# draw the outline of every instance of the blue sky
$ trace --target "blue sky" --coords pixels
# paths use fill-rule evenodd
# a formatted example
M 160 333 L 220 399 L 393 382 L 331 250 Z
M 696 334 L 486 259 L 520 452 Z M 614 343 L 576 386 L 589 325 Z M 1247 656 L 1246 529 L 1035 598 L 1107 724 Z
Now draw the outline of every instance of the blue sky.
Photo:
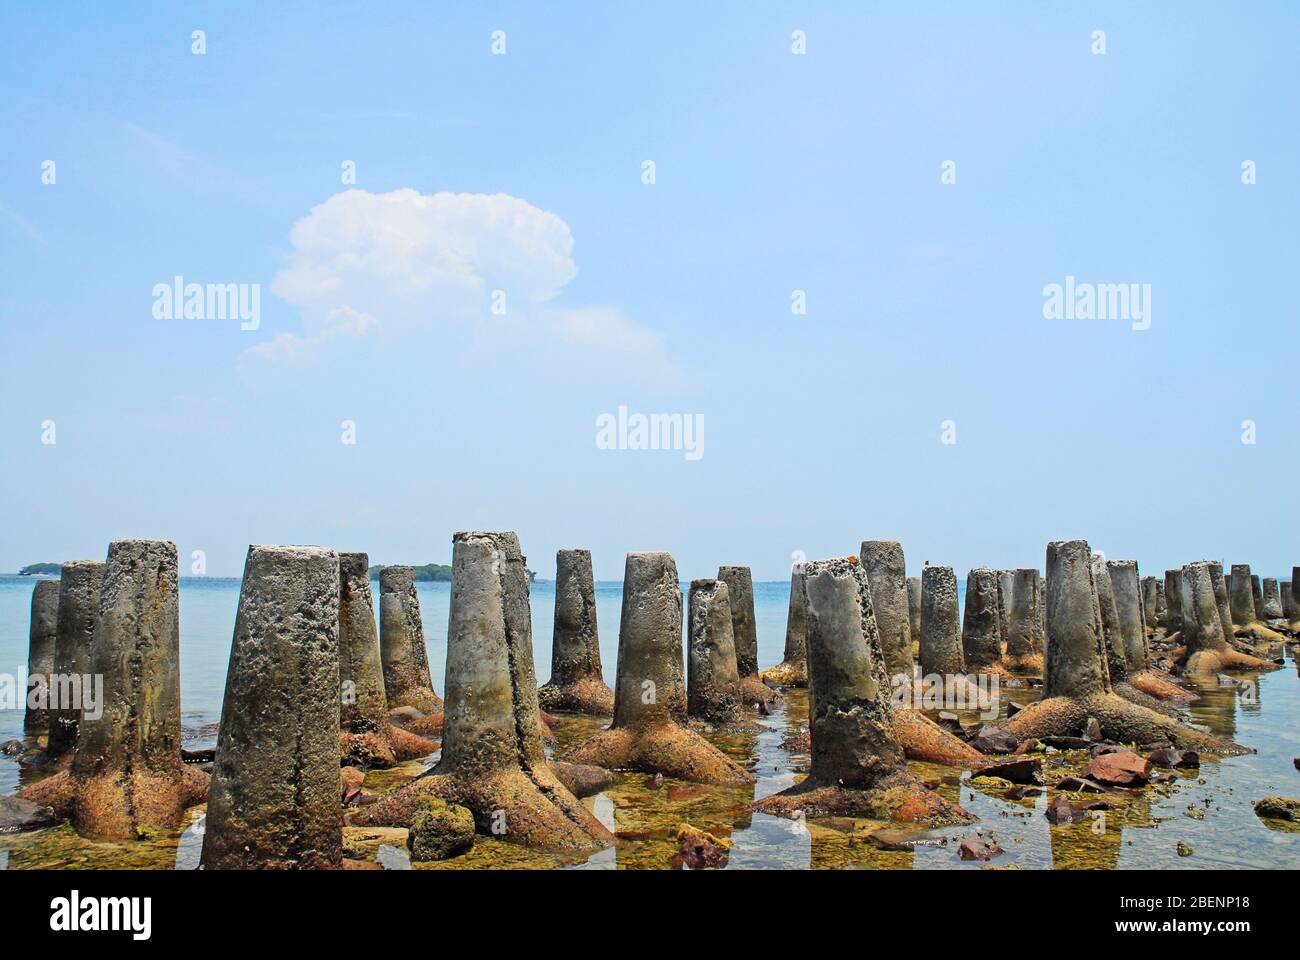
M 1295 384 L 1300 8 L 1291 3 L 1098 5 L 840 4 L 214 4 L 5 6 L 0 16 L 0 330 L 4 524 L 0 568 L 102 554 L 110 538 L 157 535 L 206 552 L 209 574 L 238 575 L 248 542 L 308 542 L 369 551 L 375 563 L 447 561 L 453 530 L 515 528 L 534 567 L 549 577 L 556 548 L 590 546 L 599 578 L 619 579 L 627 550 L 670 549 L 684 577 L 712 576 L 719 563 L 750 563 L 761 580 L 786 577 L 791 557 L 851 553 L 863 537 L 902 539 L 910 564 L 1041 566 L 1047 540 L 1082 536 L 1112 557 L 1137 557 L 1145 573 L 1209 556 L 1280 574 L 1299 561 L 1293 496 L 1300 463 Z M 151 289 L 179 274 L 191 282 L 261 284 L 261 324 L 153 318 Z M 705 455 L 596 448 L 595 419 L 618 409 L 702 415 Z M 1043 319 L 1043 286 L 1065 280 L 1151 284 L 1151 323 Z M 490 312 L 490 290 L 509 294 L 507 316 Z M 791 315 L 794 289 L 807 291 L 807 315 Z M 1256 162 L 1257 184 L 1241 184 L 1242 161 Z M 793 30 L 806 32 L 807 54 L 791 54 Z M 940 443 L 943 420 L 955 421 L 957 444 Z M 342 421 L 356 423 L 356 444 L 340 443 Z M 940 183 L 943 161 L 956 162 L 957 183 Z M 206 54 L 191 53 L 194 29 L 206 31 Z M 492 31 L 505 31 L 506 54 L 492 55 Z M 1092 31 L 1105 30 L 1106 54 L 1092 54 Z M 57 443 L 41 443 L 43 421 L 55 421 Z M 1245 419 L 1256 422 L 1257 443 L 1241 443 Z M 356 163 L 356 187 L 340 182 L 347 160 Z

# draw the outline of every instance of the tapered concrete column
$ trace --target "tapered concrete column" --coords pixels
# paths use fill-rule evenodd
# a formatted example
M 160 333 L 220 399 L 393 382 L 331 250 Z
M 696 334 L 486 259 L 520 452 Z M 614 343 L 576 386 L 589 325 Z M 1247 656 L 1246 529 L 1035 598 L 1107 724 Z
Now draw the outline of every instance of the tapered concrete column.
M 1164 595 L 1166 606 L 1166 631 L 1171 634 L 1182 630 L 1181 591 L 1180 586 L 1181 570 L 1166 570 L 1164 577 L 1165 590 Z
M 1207 567 L 1210 578 L 1223 634 L 1226 640 L 1233 638 L 1233 632 L 1227 583 L 1223 570 L 1221 561 L 1207 561 Z
M 1239 652 L 1227 643 L 1221 615 L 1215 595 L 1212 562 L 1201 561 L 1183 567 L 1181 582 L 1181 599 L 1187 655 L 1184 664 L 1184 671 L 1190 674 L 1212 674 L 1227 670 L 1267 670 L 1275 668 L 1273 664 Z
M 981 672 L 1000 664 L 1002 659 L 1002 639 L 998 613 L 998 572 L 988 568 L 977 568 L 969 571 L 966 588 L 962 635 L 962 642 L 965 669 L 975 672 Z
M 1142 578 L 1143 615 L 1145 627 L 1149 630 L 1153 630 L 1157 628 L 1159 622 L 1157 580 L 1152 575 Z
M 675 562 L 668 552 L 628 553 L 625 570 L 613 722 L 611 726 L 564 756 L 564 761 L 593 764 L 611 769 L 630 769 L 708 783 L 745 783 L 753 781 L 750 774 L 703 738 L 685 727 L 688 700 L 682 674 L 682 600 Z M 732 608 L 733 639 L 737 620 Z M 733 592 L 727 583 L 729 601 Z
M 1127 669 L 1130 674 L 1140 672 L 1147 668 L 1148 662 L 1144 623 L 1143 599 L 1137 561 L 1133 560 L 1113 560 L 1106 563 L 1119 626 L 1119 636 L 1122 644 Z
M 385 730 L 388 725 L 388 707 L 384 683 L 382 658 L 377 628 L 367 554 L 360 552 L 338 553 L 339 562 L 338 641 L 340 683 L 344 692 L 340 706 L 340 721 L 344 732 L 358 734 Z M 273 565 L 275 559 L 268 556 L 267 563 Z
M 901 544 L 896 541 L 863 541 L 860 550 L 860 560 L 872 592 L 872 601 L 888 675 L 892 677 L 898 675 L 911 676 L 913 669 L 913 639 L 911 635 L 904 554 Z
M 1014 587 L 1014 571 L 1009 569 L 999 569 L 995 571 L 997 579 L 997 594 L 999 625 L 1000 635 L 1004 643 L 1010 632 L 1009 618 L 1012 594 Z
M 1029 670 L 1040 666 L 1044 648 L 1042 581 L 1038 570 L 1033 568 L 1021 568 L 1013 572 L 1008 622 L 1009 633 L 1006 638 L 1006 652 L 1008 665 L 1014 669 L 1019 666 Z
M 553 631 L 551 680 L 539 690 L 539 702 L 544 709 L 606 715 L 613 710 L 613 693 L 603 680 L 599 641 L 592 560 L 589 549 L 559 550 L 556 555 L 556 580 Z
M 60 580 L 39 580 L 34 585 L 30 611 L 27 693 L 25 701 L 24 729 L 29 732 L 48 731 L 52 714 L 49 708 L 50 676 L 54 668 L 60 586 Z
M 1251 574 L 1250 583 L 1253 603 L 1257 619 L 1261 620 L 1266 619 L 1263 609 L 1264 603 L 1260 576 Z
M 1046 605 L 1047 637 L 1045 658 L 1044 697 L 1083 697 L 1111 692 L 1106 666 L 1104 640 L 1094 581 L 1091 551 L 1085 540 L 1050 542 L 1047 549 Z
M 1167 620 L 1168 615 L 1165 583 L 1163 579 L 1156 579 L 1156 601 L 1157 619 L 1159 624 L 1164 624 Z
M 802 565 L 798 565 L 792 570 L 783 662 L 761 673 L 764 679 L 783 686 L 807 687 L 806 631 L 805 606 Z
M 1252 624 L 1258 619 L 1251 587 L 1252 581 L 1249 564 L 1233 564 L 1231 568 L 1231 579 L 1228 584 L 1231 617 L 1235 625 L 1244 627 Z
M 91 673 L 91 652 L 100 609 L 101 591 L 107 566 L 103 561 L 70 561 L 62 565 L 59 583 L 58 611 L 54 663 L 55 682 L 50 691 L 51 701 L 47 756 L 55 760 L 69 757 L 76 746 L 81 715 L 82 684 Z
M 913 640 L 913 656 L 917 652 L 920 638 L 921 614 L 921 594 L 922 590 L 921 577 L 908 577 L 908 596 L 910 629 Z
M 207 814 L 201 863 L 205 869 L 327 869 L 342 865 L 342 815 L 339 765 L 340 691 L 340 555 L 319 546 L 254 546 L 248 551 L 230 659 Z M 356 577 L 369 586 L 365 555 L 345 554 L 350 600 L 356 601 Z M 353 629 L 364 612 L 355 601 L 349 613 Z
M 430 674 L 418 596 L 413 577 L 414 571 L 410 566 L 390 566 L 382 568 L 380 575 L 380 641 L 386 691 L 389 707 L 410 706 L 427 713 L 442 709 L 442 699 L 434 692 Z
M 751 569 L 746 566 L 721 566 L 717 578 L 728 585 L 739 676 L 743 678 L 758 674 L 758 660 L 756 626 Z
M 110 544 L 89 662 L 91 674 L 103 676 L 104 703 L 100 717 L 83 710 L 71 770 L 74 794 L 73 825 L 83 836 L 98 840 L 128 840 L 156 829 L 175 829 L 186 807 L 202 797 L 195 794 L 206 785 L 207 775 L 186 769 L 181 759 L 181 730 L 178 567 L 176 544 L 158 540 L 119 540 Z M 337 745 L 332 741 L 333 755 L 337 761 Z
M 756 808 L 773 814 L 814 816 L 836 814 L 944 822 L 964 822 L 970 815 L 922 787 L 908 771 L 890 697 L 891 691 L 873 609 L 873 593 L 862 565 L 853 558 L 809 562 L 805 568 L 810 688 L 811 773 L 798 785 L 759 802 Z
M 732 618 L 727 584 L 719 580 L 704 579 L 693 581 L 690 586 L 688 617 L 689 630 L 687 656 L 688 716 L 714 724 L 729 724 L 740 720 L 742 707 L 739 676 L 736 664 Z
M 433 770 L 356 816 L 356 823 L 411 825 L 422 798 L 431 796 L 469 808 L 479 832 L 525 846 L 583 849 L 612 845 L 613 837 L 558 779 L 545 757 L 532 649 L 529 575 L 515 532 L 459 532 L 453 538 L 451 605 L 448 631 L 442 756 Z
M 1283 582 L 1280 586 L 1285 616 L 1287 620 L 1294 622 L 1300 619 L 1300 604 L 1296 595 L 1295 586 L 1297 582 L 1294 578 L 1297 572 L 1293 570 L 1293 579 L 1288 582 Z
M 964 660 L 962 651 L 956 578 L 952 568 L 945 566 L 926 566 L 922 574 L 922 615 L 920 653 L 921 674 L 958 674 L 964 672 Z
M 1264 578 L 1262 582 L 1263 610 L 1263 619 L 1268 620 L 1281 619 L 1284 614 L 1278 580 L 1274 578 Z
M 1106 651 L 1107 670 L 1113 684 L 1127 679 L 1127 663 L 1113 591 L 1105 559 L 1101 554 L 1094 553 L 1091 558 L 1093 582 L 1102 626 L 1102 633 Z

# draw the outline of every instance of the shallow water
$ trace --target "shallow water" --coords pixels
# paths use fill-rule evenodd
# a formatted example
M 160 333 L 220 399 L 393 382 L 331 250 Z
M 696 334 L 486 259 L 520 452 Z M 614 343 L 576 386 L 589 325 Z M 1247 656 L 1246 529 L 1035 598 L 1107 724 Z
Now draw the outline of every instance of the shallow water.
M 708 787 L 667 780 L 658 789 L 645 774 L 621 774 L 614 788 L 584 801 L 617 836 L 616 847 L 585 858 L 531 851 L 483 837 L 470 852 L 444 864 L 415 864 L 416 869 L 516 868 L 681 869 L 674 830 L 683 821 L 733 842 L 724 868 L 912 869 L 1049 868 L 1300 868 L 1300 832 L 1257 819 L 1251 805 L 1262 796 L 1300 794 L 1300 775 L 1292 761 L 1300 752 L 1300 675 L 1289 652 L 1285 668 L 1261 675 L 1255 688 L 1220 687 L 1212 677 L 1197 687 L 1203 698 L 1187 710 L 1189 718 L 1256 750 L 1255 754 L 1222 760 L 1204 759 L 1200 771 L 1179 771 L 1175 783 L 1116 793 L 1103 822 L 1051 827 L 1042 814 L 1056 790 L 1025 800 L 1010 799 L 1006 787 L 972 784 L 964 771 L 913 762 L 916 774 L 981 819 L 970 826 L 927 832 L 915 850 L 884 850 L 870 835 L 893 824 L 844 818 L 799 823 L 750 812 L 747 805 L 795 783 L 808 761 L 781 746 L 807 720 L 806 694 L 795 690 L 769 717 L 757 718 L 751 733 L 705 736 L 754 770 L 758 783 L 740 788 Z M 213 744 L 238 593 L 238 581 L 183 581 L 181 587 L 183 688 L 186 746 Z M 0 868 L 195 868 L 201 843 L 201 808 L 193 809 L 184 832 L 127 845 L 89 843 L 66 827 L 0 838 Z M 0 578 L 0 671 L 25 662 L 30 578 Z M 781 659 L 788 588 L 786 584 L 760 584 L 755 587 L 761 664 L 772 665 Z M 348 828 L 349 855 L 399 869 L 412 867 L 403 845 L 404 832 Z M 446 584 L 421 584 L 420 595 L 434 678 L 443 673 L 449 592 Z M 597 591 L 605 674 L 612 681 L 615 662 L 620 584 L 600 584 Z M 537 676 L 548 677 L 553 585 L 536 584 L 532 593 Z M 1006 852 L 989 864 L 961 862 L 956 853 L 961 839 L 978 835 L 998 842 Z M 425 770 L 429 760 L 367 775 L 366 791 L 386 793 Z M 562 749 L 581 741 L 604 724 L 596 718 L 560 715 L 557 730 Z M 1044 768 L 1080 772 L 1089 759 L 1080 751 L 1045 756 Z M 0 793 L 35 777 L 12 760 L 0 760 Z M 0 710 L 0 741 L 21 735 L 21 715 Z M 1193 856 L 1178 856 L 1180 840 L 1194 848 Z M 1021 703 L 1033 693 L 1016 689 L 1009 696 Z

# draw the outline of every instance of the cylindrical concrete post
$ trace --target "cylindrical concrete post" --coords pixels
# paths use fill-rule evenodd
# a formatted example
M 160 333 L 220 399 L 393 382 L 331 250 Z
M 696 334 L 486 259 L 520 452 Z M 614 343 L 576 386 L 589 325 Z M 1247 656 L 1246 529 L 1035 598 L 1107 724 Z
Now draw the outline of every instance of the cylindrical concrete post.
M 982 672 L 1000 664 L 1002 657 L 1002 639 L 998 613 L 998 572 L 988 568 L 976 568 L 969 571 L 966 588 L 962 635 L 962 642 L 965 669 L 975 672 Z
M 1207 569 L 1211 579 L 1211 583 L 1222 630 L 1225 640 L 1233 638 L 1233 632 L 1227 583 L 1223 572 L 1222 563 L 1218 561 L 1207 561 Z
M 913 641 L 912 655 L 915 656 L 919 645 L 921 617 L 921 577 L 908 577 L 908 597 L 910 630 Z
M 730 724 L 741 719 L 742 704 L 734 644 L 733 626 L 727 584 L 721 580 L 703 579 L 692 581 L 689 593 L 687 667 L 688 713 L 690 717 L 715 724 Z
M 1143 614 L 1145 627 L 1149 630 L 1154 630 L 1158 627 L 1159 617 L 1157 605 L 1158 601 L 1157 580 L 1152 576 L 1146 576 L 1142 580 Z
M 340 725 L 340 555 L 319 546 L 253 546 L 249 547 L 235 628 L 208 806 L 201 863 L 205 869 L 327 869 L 342 865 L 342 818 L 338 733 Z M 368 566 L 356 554 L 345 555 L 349 578 L 366 578 Z
M 792 571 L 788 606 L 786 636 L 782 663 L 763 672 L 762 678 L 784 686 L 807 687 L 806 636 L 805 603 L 804 597 L 802 565 L 796 565 Z
M 956 579 L 953 569 L 947 566 L 925 566 L 922 575 L 922 610 L 920 656 L 921 673 L 925 675 L 963 674 L 965 668 L 962 648 Z
M 1278 580 L 1274 578 L 1263 578 L 1262 583 L 1263 611 L 1262 618 L 1266 620 L 1281 619 L 1284 614 Z
M 426 713 L 442 709 L 443 701 L 434 691 L 430 674 L 418 596 L 413 577 L 413 568 L 406 566 L 382 567 L 380 575 L 380 642 L 386 693 L 389 707 L 411 706 Z
M 885 660 L 885 667 L 889 676 L 911 676 L 913 671 L 913 639 L 911 635 L 906 573 L 903 549 L 898 541 L 869 541 L 861 542 L 860 560 L 872 592 L 872 602 Z
M 583 549 L 557 550 L 551 680 L 539 689 L 539 702 L 544 709 L 603 715 L 611 713 L 613 708 L 613 691 L 604 683 L 599 645 L 593 568 L 590 550 Z
M 1013 571 L 1008 614 L 1008 633 L 1006 639 L 1006 654 L 1009 665 L 1014 668 L 1018 665 L 1032 667 L 1042 655 L 1044 650 L 1044 639 L 1042 610 L 1043 602 L 1042 581 L 1038 570 L 1033 568 L 1021 568 Z
M 1114 560 L 1106 563 L 1119 624 L 1119 633 L 1123 647 L 1127 670 L 1131 675 L 1147 669 L 1148 661 L 1144 623 L 1143 598 L 1137 560 Z
M 719 568 L 717 579 L 726 583 L 728 587 L 737 657 L 737 668 L 741 679 L 758 674 L 758 657 L 755 613 L 751 569 L 746 566 L 723 566 Z
M 1091 558 L 1093 582 L 1102 626 L 1102 634 L 1105 646 L 1107 671 L 1113 684 L 1127 680 L 1127 663 L 1112 586 L 1104 556 L 1095 552 Z
M 1256 612 L 1251 584 L 1252 580 L 1249 564 L 1233 564 L 1231 568 L 1231 578 L 1228 585 L 1231 617 L 1235 625 L 1245 627 L 1254 623 L 1258 618 Z
M 1106 669 L 1104 642 L 1094 584 L 1091 551 L 1086 540 L 1052 541 L 1047 548 L 1046 606 L 1047 638 L 1045 656 L 1044 699 L 1058 696 L 1079 697 L 1110 693 L 1110 686 Z
M 69 561 L 61 566 L 53 678 L 49 692 L 51 705 L 47 751 L 47 756 L 54 760 L 69 757 L 76 745 L 81 715 L 81 688 L 90 674 L 90 666 L 95 627 L 99 614 L 102 584 L 107 566 L 104 561 Z
M 1166 612 L 1165 619 L 1167 632 L 1171 634 L 1183 630 L 1181 603 L 1181 590 L 1180 586 L 1181 570 L 1166 570 L 1164 577 L 1164 595 L 1166 606 Z
M 340 684 L 344 694 L 340 706 L 340 723 L 345 733 L 385 732 L 388 725 L 388 707 L 384 683 L 382 658 L 377 628 L 367 554 L 362 552 L 340 552 L 339 559 L 338 643 Z M 264 562 L 271 567 L 277 559 L 269 555 Z
M 1265 619 L 1263 608 L 1264 604 L 1262 591 L 1261 578 L 1257 575 L 1252 574 L 1250 578 L 1250 586 L 1252 598 L 1257 620 Z
M 49 707 L 50 682 L 54 667 L 60 585 L 60 580 L 39 580 L 34 585 L 31 601 L 29 629 L 29 647 L 27 667 L 27 695 L 25 701 L 24 730 L 31 732 L 48 731 L 52 713 Z

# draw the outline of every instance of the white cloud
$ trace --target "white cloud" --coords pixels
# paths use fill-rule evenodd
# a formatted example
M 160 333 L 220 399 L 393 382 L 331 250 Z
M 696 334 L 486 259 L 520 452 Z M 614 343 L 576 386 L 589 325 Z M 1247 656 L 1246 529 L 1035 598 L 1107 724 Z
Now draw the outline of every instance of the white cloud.
M 241 364 L 291 362 L 308 358 L 340 339 L 375 335 L 392 342 L 422 331 L 460 327 L 498 342 L 501 330 L 523 331 L 521 339 L 541 348 L 538 337 L 566 351 L 607 364 L 623 363 L 655 381 L 678 378 L 662 337 L 609 307 L 558 309 L 538 306 L 554 299 L 578 272 L 572 257 L 574 239 L 566 221 L 519 198 L 501 194 L 438 193 L 428 196 L 410 188 L 377 195 L 360 189 L 341 192 L 318 205 L 292 227 L 290 260 L 271 282 L 272 292 L 301 309 L 302 334 L 283 332 L 244 351 Z M 508 315 L 504 318 L 490 312 L 495 290 L 505 291 Z

